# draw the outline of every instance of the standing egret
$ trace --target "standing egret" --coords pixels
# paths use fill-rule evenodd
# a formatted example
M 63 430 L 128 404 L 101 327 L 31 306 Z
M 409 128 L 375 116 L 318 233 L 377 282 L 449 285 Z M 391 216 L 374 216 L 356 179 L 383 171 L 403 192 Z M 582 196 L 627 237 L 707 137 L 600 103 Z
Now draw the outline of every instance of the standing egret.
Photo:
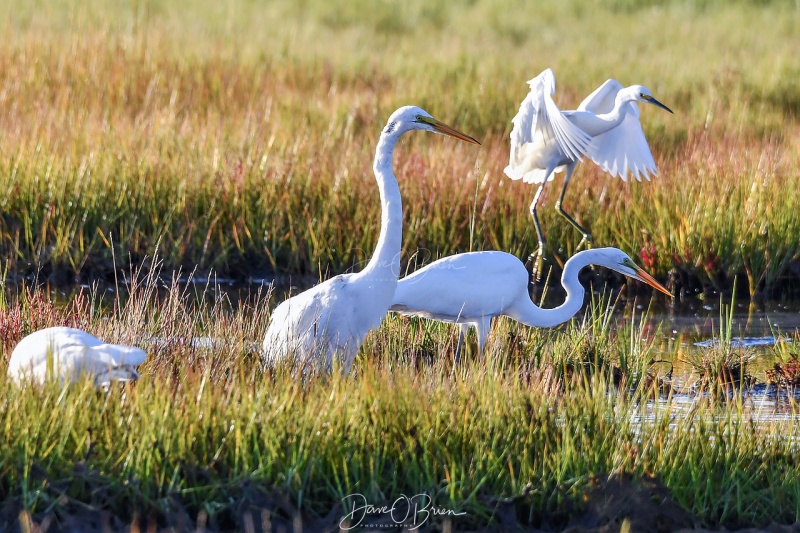
M 538 256 L 533 268 L 534 277 L 539 278 L 546 244 L 538 219 L 536 208 L 545 183 L 553 179 L 555 172 L 566 171 L 563 187 L 555 205 L 558 212 L 583 235 L 577 249 L 586 243 L 590 246 L 593 242 L 592 235 L 572 218 L 563 208 L 563 200 L 571 175 L 582 156 L 587 156 L 605 171 L 626 181 L 629 170 L 640 182 L 643 175 L 648 181 L 651 174 L 658 174 L 640 123 L 637 102 L 652 104 L 672 113 L 670 109 L 654 98 L 646 87 L 635 85 L 624 88 L 617 80 L 609 79 L 591 94 L 573 111 L 561 111 L 552 99 L 555 89 L 555 78 L 551 69 L 547 69 L 538 76 L 528 81 L 531 90 L 521 104 L 518 113 L 512 121 L 514 125 L 511 135 L 510 161 L 504 172 L 510 179 L 540 184 L 530 207 L 539 243 Z
M 479 350 L 482 354 L 493 317 L 504 315 L 531 327 L 552 327 L 567 321 L 583 307 L 585 290 L 578 280 L 579 271 L 589 265 L 603 266 L 643 282 L 672 297 L 670 292 L 634 263 L 628 255 L 616 248 L 600 248 L 579 252 L 565 263 L 561 281 L 567 295 L 565 302 L 554 309 L 542 309 L 531 301 L 528 290 L 528 273 L 526 267 L 516 256 L 501 251 L 486 251 L 457 254 L 440 259 L 399 280 L 390 310 L 406 316 L 417 316 L 461 325 L 456 355 L 458 361 L 465 334 L 470 326 L 475 327 L 478 338 Z
M 142 349 L 123 345 L 107 344 L 82 330 L 68 327 L 52 327 L 34 332 L 21 340 L 12 352 L 7 371 L 8 378 L 20 383 L 31 381 L 43 383 L 50 377 L 59 379 L 63 384 L 79 379 L 82 374 L 86 374 L 93 378 L 95 386 L 106 388 L 113 382 L 122 382 L 135 381 L 140 376 L 135 368 L 146 360 L 146 354 Z
M 341 357 L 344 374 L 348 373 L 366 334 L 381 323 L 391 303 L 398 277 L 402 234 L 402 206 L 399 187 L 392 169 L 392 155 L 398 139 L 407 131 L 422 130 L 445 134 L 473 144 L 481 144 L 474 139 L 435 119 L 423 109 L 407 105 L 395 111 L 390 117 L 378 141 L 373 167 L 380 193 L 382 218 L 379 239 L 371 260 L 361 272 L 338 275 L 283 302 L 273 311 L 263 344 L 263 355 L 267 365 L 292 357 L 304 367 L 316 358 L 317 367 L 328 371 L 332 368 L 334 355 Z

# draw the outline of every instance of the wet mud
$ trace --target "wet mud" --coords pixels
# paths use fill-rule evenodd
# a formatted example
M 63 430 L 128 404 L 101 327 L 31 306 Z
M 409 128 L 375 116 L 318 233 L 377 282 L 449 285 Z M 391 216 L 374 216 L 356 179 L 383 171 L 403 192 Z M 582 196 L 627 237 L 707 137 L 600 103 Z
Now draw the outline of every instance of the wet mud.
M 253 533 L 280 532 L 293 533 L 355 531 L 366 532 L 389 531 L 450 532 L 506 532 L 539 533 L 561 531 L 571 533 L 688 532 L 735 531 L 742 533 L 800 533 L 800 524 L 764 524 L 757 527 L 732 528 L 713 528 L 703 524 L 687 510 L 673 500 L 667 487 L 655 477 L 637 478 L 626 474 L 590 476 L 583 494 L 578 499 L 568 497 L 559 511 L 543 515 L 530 515 L 525 493 L 516 498 L 484 501 L 495 511 L 488 517 L 437 517 L 416 525 L 410 520 L 398 523 L 386 516 L 372 520 L 369 524 L 356 527 L 343 519 L 345 512 L 341 504 L 337 504 L 324 516 L 313 516 L 299 511 L 285 498 L 257 485 L 243 484 L 239 500 L 232 503 L 231 508 L 211 518 L 205 510 L 195 512 L 182 507 L 178 499 L 171 500 L 172 512 L 121 517 L 97 506 L 64 499 L 56 509 L 37 517 L 7 502 L 0 512 L 0 526 L 3 531 L 33 533 L 159 533 L 242 532 Z

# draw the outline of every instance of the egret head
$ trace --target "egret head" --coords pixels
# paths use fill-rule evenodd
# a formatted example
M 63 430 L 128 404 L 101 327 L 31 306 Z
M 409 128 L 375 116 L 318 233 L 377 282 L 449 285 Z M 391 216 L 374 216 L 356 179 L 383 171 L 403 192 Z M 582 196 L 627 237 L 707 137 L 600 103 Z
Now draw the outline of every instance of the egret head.
M 609 268 L 629 277 L 633 278 L 648 284 L 655 289 L 671 297 L 673 296 L 669 291 L 638 266 L 634 262 L 627 254 L 620 250 L 615 248 L 602 248 L 589 251 L 594 252 L 598 255 L 591 261 L 595 264 Z
M 398 109 L 391 115 L 383 132 L 385 135 L 391 134 L 400 135 L 411 130 L 423 130 L 448 135 L 470 143 L 480 145 L 478 141 L 471 137 L 437 120 L 424 110 L 415 106 L 405 106 Z
M 634 85 L 628 88 L 635 100 L 639 102 L 651 104 L 661 108 L 673 114 L 673 111 L 653 97 L 649 89 L 640 85 Z

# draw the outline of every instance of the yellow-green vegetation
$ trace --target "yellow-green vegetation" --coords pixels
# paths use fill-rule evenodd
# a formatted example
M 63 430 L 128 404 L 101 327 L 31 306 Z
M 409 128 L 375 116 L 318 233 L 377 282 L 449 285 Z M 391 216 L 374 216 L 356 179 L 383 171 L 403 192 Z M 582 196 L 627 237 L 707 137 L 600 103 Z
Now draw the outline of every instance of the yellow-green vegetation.
M 484 142 L 480 149 L 423 133 L 404 140 L 394 160 L 405 207 L 404 258 L 495 248 L 525 257 L 537 242 L 528 211 L 534 189 L 503 177 L 510 120 L 527 91 L 525 81 L 550 66 L 558 77 L 558 104 L 570 109 L 608 77 L 648 86 L 676 115 L 642 109 L 642 122 L 661 175 L 651 183 L 624 183 L 604 175 L 588 161 L 579 166 L 565 204 L 602 246 L 620 246 L 657 277 L 727 288 L 738 273 L 753 293 L 797 274 L 800 235 L 796 193 L 800 164 L 800 9 L 796 1 L 446 1 L 202 0 L 62 1 L 0 2 L 0 268 L 9 282 L 37 272 L 56 280 L 112 280 L 129 267 L 147 272 L 158 249 L 162 272 L 210 270 L 240 278 L 274 272 L 330 274 L 360 267 L 377 242 L 380 214 L 371 164 L 376 139 L 391 111 L 412 103 Z M 267 294 L 230 304 L 222 293 L 194 300 L 174 286 L 165 291 L 154 276 L 131 288 L 129 297 L 108 302 L 86 293 L 58 306 L 40 291 L 0 290 L 0 377 L 16 341 L 37 328 L 73 324 L 110 341 L 140 344 L 151 354 L 137 385 L 102 395 L 84 385 L 20 389 L 0 378 L 0 526 L 111 515 L 118 525 L 148 519 L 180 528 L 199 521 L 221 530 L 271 522 L 289 528 L 300 520 L 310 531 L 337 525 L 357 492 L 374 505 L 389 504 L 402 494 L 428 494 L 437 505 L 466 514 L 428 521 L 461 528 L 496 524 L 563 528 L 592 501 L 586 496 L 610 477 L 654 482 L 696 524 L 733 527 L 800 520 L 797 406 L 792 400 L 767 421 L 730 386 L 729 363 L 744 359 L 726 344 L 705 353 L 701 390 L 690 405 L 660 397 L 653 361 L 662 358 L 637 324 L 612 333 L 602 312 L 557 331 L 531 330 L 500 320 L 485 358 L 453 370 L 454 329 L 429 322 L 392 318 L 364 344 L 352 376 L 297 380 L 286 368 L 264 372 L 254 349 L 267 329 Z M 548 241 L 561 260 L 569 256 L 581 237 L 553 211 L 558 181 L 543 198 L 541 217 Z M 797 348 L 782 344 L 772 378 L 783 387 L 797 383 Z M 225 339 L 208 349 L 191 344 L 194 337 Z
M 99 394 L 88 380 L 63 390 L 57 386 L 21 388 L 0 380 L 0 497 L 4 502 L 0 527 L 9 528 L 23 509 L 37 521 L 49 518 L 63 524 L 107 513 L 123 524 L 139 520 L 185 528 L 201 519 L 213 529 L 245 529 L 248 519 L 285 525 L 300 522 L 311 531 L 338 524 L 360 493 L 371 506 L 389 505 L 401 495 L 426 494 L 437 508 L 463 513 L 459 516 L 408 515 L 427 528 L 447 521 L 457 529 L 495 524 L 561 528 L 594 503 L 588 496 L 599 481 L 655 479 L 665 494 L 656 504 L 650 491 L 642 528 L 662 519 L 727 527 L 796 521 L 800 515 L 800 473 L 796 467 L 798 427 L 794 416 L 770 416 L 740 396 L 732 396 L 725 380 L 704 382 L 707 394 L 679 401 L 660 395 L 646 373 L 656 352 L 637 324 L 609 334 L 609 313 L 596 311 L 561 331 L 516 328 L 508 321 L 500 321 L 484 360 L 470 359 L 456 368 L 451 361 L 455 330 L 429 322 L 394 318 L 368 339 L 352 375 L 296 379 L 288 367 L 263 371 L 250 345 L 266 327 L 266 307 L 258 295 L 236 306 L 215 298 L 196 298 L 176 284 L 160 295 L 152 278 L 137 285 L 126 305 L 84 294 L 67 308 L 58 308 L 40 293 L 23 293 L 0 312 L 5 359 L 16 340 L 33 328 L 61 324 L 82 326 L 106 339 L 149 346 L 150 355 L 138 384 Z M 611 520 L 636 519 L 637 511 L 629 508 Z M 206 347 L 194 345 L 190 338 L 216 338 Z M 366 516 L 364 524 L 389 517 Z
M 566 204 L 593 232 L 599 245 L 619 245 L 662 278 L 676 266 L 686 283 L 726 284 L 739 273 L 754 292 L 794 271 L 800 240 L 794 194 L 799 164 L 800 68 L 797 63 L 800 12 L 795 2 L 536 2 L 348 2 L 194 2 L 191 9 L 179 2 L 142 0 L 133 2 L 36 2 L 0 6 L 0 167 L 2 178 L 0 248 L 11 275 L 41 271 L 59 279 L 107 277 L 114 266 L 152 254 L 158 244 L 167 267 L 211 269 L 242 278 L 274 271 L 336 273 L 363 263 L 377 240 L 380 207 L 370 167 L 375 142 L 387 116 L 397 107 L 411 102 L 484 141 L 482 151 L 420 134 L 401 146 L 395 163 L 405 203 L 405 255 L 423 248 L 437 255 L 472 249 L 502 249 L 524 257 L 536 246 L 528 208 L 534 190 L 503 177 L 510 120 L 528 89 L 524 82 L 550 65 L 559 79 L 558 101 L 568 109 L 611 75 L 626 84 L 643 83 L 677 112 L 674 116 L 644 108 L 642 121 L 662 176 L 651 183 L 625 183 L 608 177 L 588 162 L 580 166 Z M 580 238 L 552 209 L 557 183 L 543 200 L 543 227 L 563 260 Z

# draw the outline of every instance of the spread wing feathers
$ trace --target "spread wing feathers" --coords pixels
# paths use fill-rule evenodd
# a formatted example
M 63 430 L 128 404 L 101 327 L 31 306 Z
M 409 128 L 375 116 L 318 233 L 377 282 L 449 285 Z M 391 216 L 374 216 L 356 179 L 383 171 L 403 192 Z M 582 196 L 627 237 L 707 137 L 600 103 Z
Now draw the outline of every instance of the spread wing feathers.
M 601 169 L 615 177 L 618 176 L 627 182 L 628 171 L 639 181 L 643 178 L 650 180 L 650 175 L 657 175 L 657 169 L 638 118 L 638 110 L 635 102 L 629 102 L 625 105 L 631 106 L 636 112 L 628 112 L 620 125 L 596 137 L 588 155 Z
M 603 114 L 611 112 L 614 107 L 617 93 L 624 88 L 620 82 L 614 79 L 609 79 L 584 99 L 578 107 L 578 111 L 588 111 L 597 114 Z
M 565 117 L 552 99 L 556 87 L 553 73 L 551 69 L 547 69 L 538 77 L 528 82 L 533 92 L 538 81 L 542 88 L 538 90 L 542 93 L 545 115 L 541 116 L 542 112 L 540 108 L 539 113 L 544 122 L 553 133 L 560 148 L 567 156 L 574 160 L 580 159 L 582 155 L 585 155 L 592 141 L 592 137 L 573 124 Z M 546 137 L 548 140 L 553 137 Z
M 594 137 L 587 154 L 601 169 L 615 177 L 618 176 L 627 182 L 628 171 L 639 181 L 643 178 L 650 180 L 650 175 L 657 175 L 658 171 L 646 140 L 639 119 L 640 113 L 636 102 L 627 102 L 629 108 L 621 124 L 605 133 Z M 617 94 L 624 87 L 617 80 L 609 79 L 583 100 L 577 110 L 588 111 L 597 114 L 604 114 L 613 111 Z
M 525 145 L 533 143 L 538 133 L 546 143 L 556 143 L 559 149 L 570 159 L 577 160 L 587 153 L 592 141 L 592 137 L 570 122 L 561 112 L 553 100 L 552 95 L 555 91 L 555 79 L 551 69 L 547 69 L 538 76 L 528 81 L 530 92 L 522 102 L 518 114 L 511 120 L 514 125 L 511 134 L 511 160 L 509 166 L 513 167 L 522 159 L 521 155 L 525 153 Z

